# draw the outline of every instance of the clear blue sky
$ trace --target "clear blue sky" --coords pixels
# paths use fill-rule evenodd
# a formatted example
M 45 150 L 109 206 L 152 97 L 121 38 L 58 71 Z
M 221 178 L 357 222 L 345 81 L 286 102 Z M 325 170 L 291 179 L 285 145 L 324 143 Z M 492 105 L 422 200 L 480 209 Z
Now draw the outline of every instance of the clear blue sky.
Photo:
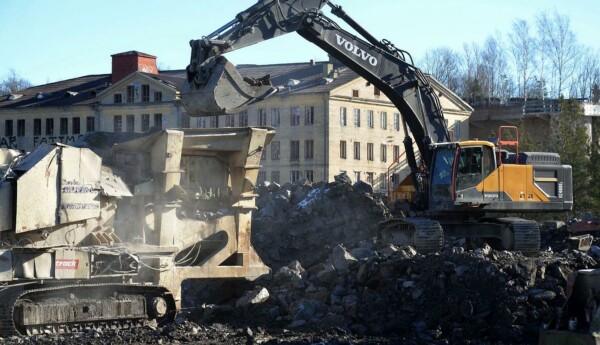
M 167 1 L 150 0 L 138 1 L 107 0 L 99 1 L 64 0 L 57 1 L 35 0 L 3 0 L 0 7 L 0 32 L 2 36 L 0 52 L 0 80 L 12 69 L 35 85 L 91 74 L 111 73 L 111 54 L 132 50 L 136 50 L 157 56 L 160 69 L 184 69 L 189 61 L 189 40 L 201 38 L 228 22 L 239 12 L 254 4 L 256 0 L 189 0 Z M 533 25 L 536 15 L 545 10 L 558 12 L 571 18 L 571 26 L 579 41 L 597 51 L 600 41 L 600 0 L 397 0 L 334 0 L 376 37 L 389 39 L 398 47 L 408 51 L 418 61 L 428 49 L 445 46 L 462 51 L 462 44 L 474 42 L 482 44 L 487 36 L 496 32 L 508 33 L 514 19 L 523 18 Z M 228 54 L 229 60 L 236 64 L 247 63 L 258 64 L 326 60 L 326 53 L 293 33 L 252 47 Z

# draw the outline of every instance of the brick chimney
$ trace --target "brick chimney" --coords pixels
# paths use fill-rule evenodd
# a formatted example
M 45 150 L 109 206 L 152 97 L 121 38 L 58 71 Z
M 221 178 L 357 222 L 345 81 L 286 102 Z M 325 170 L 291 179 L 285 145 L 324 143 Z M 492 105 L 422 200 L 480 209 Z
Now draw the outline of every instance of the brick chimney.
M 154 56 L 136 51 L 130 51 L 112 55 L 112 82 L 113 84 L 117 82 L 132 73 L 137 71 L 154 74 L 158 74 L 158 70 L 156 64 L 156 57 Z

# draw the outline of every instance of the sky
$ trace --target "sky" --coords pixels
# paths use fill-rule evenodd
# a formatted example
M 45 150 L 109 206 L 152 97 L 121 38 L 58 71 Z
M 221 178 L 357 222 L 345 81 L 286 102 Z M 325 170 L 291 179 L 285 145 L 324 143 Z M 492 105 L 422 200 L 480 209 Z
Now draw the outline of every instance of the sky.
M 112 0 L 92 1 L 70 0 L 53 1 L 41 0 L 1 0 L 0 5 L 0 32 L 2 36 L 0 50 L 0 80 L 5 78 L 11 69 L 35 85 L 43 84 L 86 75 L 111 73 L 111 54 L 134 50 L 157 56 L 158 69 L 184 69 L 189 62 L 190 50 L 189 41 L 209 34 L 234 18 L 236 14 L 253 5 L 257 0 L 194 0 L 162 1 L 154 0 L 134 1 Z M 558 13 L 569 16 L 572 28 L 579 42 L 597 51 L 600 45 L 600 0 L 405 0 L 333 0 L 360 24 L 378 39 L 388 39 L 397 47 L 409 52 L 417 63 L 427 50 L 445 46 L 461 52 L 464 43 L 483 43 L 488 36 L 498 33 L 508 34 L 515 19 L 524 19 L 534 26 L 536 16 L 545 11 Z M 327 60 L 327 54 L 295 33 L 290 34 L 227 54 L 227 58 L 234 64 L 264 64 Z M 326 5 L 323 12 L 340 24 L 342 20 L 332 15 Z

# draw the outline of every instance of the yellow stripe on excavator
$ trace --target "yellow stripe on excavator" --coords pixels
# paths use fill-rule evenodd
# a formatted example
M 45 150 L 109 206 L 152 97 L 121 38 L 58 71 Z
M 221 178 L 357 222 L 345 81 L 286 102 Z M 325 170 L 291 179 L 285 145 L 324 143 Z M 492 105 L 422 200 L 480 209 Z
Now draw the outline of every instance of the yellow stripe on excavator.
M 542 178 L 536 179 L 533 175 L 533 165 L 502 164 L 482 181 L 476 187 L 478 191 L 488 193 L 504 193 L 510 197 L 515 202 L 549 202 L 550 200 L 546 194 L 535 184 L 536 181 L 543 182 L 548 178 Z

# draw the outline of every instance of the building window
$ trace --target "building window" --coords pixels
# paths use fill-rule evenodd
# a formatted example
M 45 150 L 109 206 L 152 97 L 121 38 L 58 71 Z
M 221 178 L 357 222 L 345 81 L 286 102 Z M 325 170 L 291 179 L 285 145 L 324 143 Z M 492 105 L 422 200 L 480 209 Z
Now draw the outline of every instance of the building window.
M 461 127 L 461 123 L 459 120 L 455 120 L 454 126 L 454 140 L 459 141 L 460 139 Z
M 60 135 L 67 135 L 68 133 L 68 118 L 60 118 Z
M 300 111 L 300 107 L 292 107 L 291 110 L 290 126 L 299 126 L 300 124 L 300 119 L 301 115 Z
M 114 103 L 117 104 L 122 103 L 122 94 L 118 93 L 119 94 L 114 94 Z
M 299 171 L 294 170 L 290 171 L 290 180 L 291 182 L 295 182 L 299 180 L 300 178 L 300 171 Z
M 48 118 L 47 120 L 46 118 L 46 135 L 53 135 L 54 133 L 54 122 L 52 118 Z
M 313 182 L 314 182 L 314 174 L 313 170 L 306 170 L 305 173 L 305 177 L 308 181 Z
M 41 119 L 34 119 L 34 135 L 36 136 L 40 136 L 42 134 L 41 125 Z
M 150 127 L 150 125 L 149 114 L 141 114 L 141 131 L 144 132 L 148 131 Z
M 155 102 L 159 102 L 162 101 L 162 92 L 160 91 L 155 91 L 154 94 L 154 100 Z
M 380 126 L 381 124 L 381 129 L 387 129 L 387 114 L 386 112 L 382 112 L 380 113 L 381 117 L 381 121 Z
M 271 181 L 276 183 L 280 183 L 280 172 L 278 171 L 272 171 L 271 174 Z
M 280 124 L 280 110 L 277 108 L 272 108 L 271 111 L 271 125 L 275 127 L 279 126 Z
M 122 132 L 122 115 L 115 115 L 113 119 L 113 131 L 116 132 Z
M 314 157 L 314 140 L 305 140 L 305 159 L 313 159 Z
M 381 173 L 380 176 L 381 183 L 381 187 L 382 189 L 386 189 L 387 187 L 387 182 L 388 182 L 387 178 L 387 174 L 385 173 Z
M 266 181 L 266 172 L 264 171 L 259 171 L 257 181 L 258 183 L 262 183 Z
M 367 143 L 367 161 L 373 161 L 374 149 L 373 143 Z
M 267 160 L 266 159 L 266 150 L 264 149 L 262 150 L 261 151 L 261 161 Z
M 205 117 L 200 117 L 198 120 L 198 127 L 201 128 L 207 128 L 207 118 Z
M 225 115 L 225 127 L 235 127 L 235 115 Z
M 360 142 L 354 142 L 354 159 L 356 160 L 360 160 Z
M 361 180 L 361 175 L 360 171 L 355 171 L 354 174 L 355 182 L 357 182 Z
M 17 120 L 17 137 L 18 135 L 20 137 L 25 136 L 25 121 L 24 119 L 21 119 Z
M 380 156 L 382 162 L 386 162 L 387 160 L 387 145 L 385 144 L 381 144 L 380 153 L 381 158 Z
M 244 127 L 248 126 L 248 116 L 247 111 L 246 111 L 239 113 L 239 125 L 240 127 Z
M 94 117 L 91 116 L 86 118 L 86 130 L 87 132 L 91 132 L 95 131 L 95 121 Z
M 346 150 L 347 152 L 346 145 L 346 141 L 340 141 L 340 158 L 342 159 L 346 159 L 347 155 Z
M 366 182 L 370 184 L 372 187 L 374 184 L 374 173 L 372 172 L 367 172 L 367 180 Z
M 79 117 L 76 117 L 72 118 L 72 134 L 80 134 L 81 129 L 80 128 L 80 119 Z
M 342 126 L 346 126 L 347 124 L 347 110 L 345 107 L 341 107 L 340 110 L 340 125 Z
M 280 142 L 278 141 L 272 141 L 270 145 L 271 147 L 271 159 L 274 160 L 279 160 L 280 158 Z
M 368 126 L 370 128 L 374 128 L 374 118 L 373 111 L 371 110 L 367 110 L 367 114 Z
M 258 109 L 257 120 L 258 127 L 259 126 L 266 126 L 267 124 L 267 110 L 265 109 Z
M 394 113 L 394 130 L 399 131 L 400 129 L 400 114 L 398 113 Z
M 150 100 L 150 87 L 148 84 L 144 84 L 143 86 L 142 84 L 142 102 L 149 102 Z
M 188 128 L 192 127 L 190 125 L 191 122 L 190 117 L 187 113 L 188 112 L 182 112 L 180 117 L 179 120 L 179 128 Z
M 393 158 L 395 162 L 400 156 L 400 146 L 398 145 L 394 145 L 393 148 Z
M 300 156 L 300 152 L 299 141 L 297 140 L 293 140 L 291 141 L 290 142 L 290 160 L 293 161 L 298 161 Z
M 127 115 L 126 118 L 126 132 L 134 132 L 135 123 L 135 119 L 134 115 Z
M 355 107 L 354 112 L 354 126 L 356 127 L 360 127 L 360 109 L 356 109 Z
M 359 90 L 357 89 L 353 89 L 352 92 L 352 97 L 359 97 Z
M 127 93 L 127 102 L 134 102 L 134 87 L 132 85 L 128 85 L 126 89 Z
M 377 87 L 374 87 L 374 95 L 376 96 L 380 96 L 381 92 L 380 91 Z
M 219 116 L 211 116 L 210 119 L 210 128 L 218 128 L 219 124 Z
M 5 136 L 13 136 L 13 120 L 5 120 Z
M 162 128 L 163 118 L 161 113 L 156 113 L 158 114 L 154 114 L 153 122 L 153 126 L 157 127 Z
M 307 106 L 305 109 L 305 125 L 313 125 L 314 123 L 314 106 Z

